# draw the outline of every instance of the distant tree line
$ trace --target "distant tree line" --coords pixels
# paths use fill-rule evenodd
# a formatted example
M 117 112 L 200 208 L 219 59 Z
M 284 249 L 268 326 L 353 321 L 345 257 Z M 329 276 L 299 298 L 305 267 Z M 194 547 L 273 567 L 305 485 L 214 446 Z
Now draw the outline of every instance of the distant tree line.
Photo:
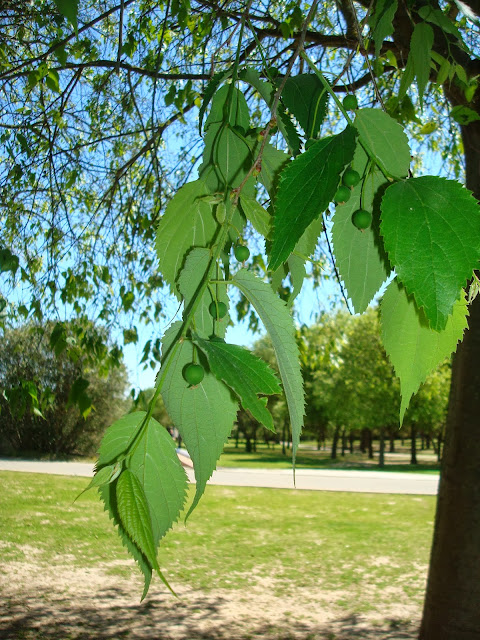
M 324 315 L 320 322 L 310 327 L 303 327 L 297 331 L 306 390 L 306 417 L 303 438 L 316 440 L 318 448 L 325 447 L 328 439 L 332 458 L 353 451 L 355 446 L 373 458 L 373 442 L 378 440 L 379 464 L 383 466 L 385 450 L 394 451 L 396 439 L 411 439 L 411 463 L 416 464 L 416 443 L 418 438 L 426 448 L 433 447 L 440 459 L 446 417 L 451 370 L 450 362 L 446 361 L 437 370 L 432 372 L 413 399 L 400 429 L 399 420 L 400 394 L 398 381 L 381 343 L 377 310 L 371 309 L 362 316 L 353 316 L 343 311 Z M 284 398 L 278 396 L 270 400 L 277 427 L 275 435 L 263 428 L 244 412 L 240 412 L 235 435 L 245 440 L 247 450 L 254 450 L 256 441 L 281 442 L 284 453 L 288 445 L 288 414 Z M 261 339 L 254 345 L 254 352 L 275 367 L 275 359 L 272 347 L 267 339 Z

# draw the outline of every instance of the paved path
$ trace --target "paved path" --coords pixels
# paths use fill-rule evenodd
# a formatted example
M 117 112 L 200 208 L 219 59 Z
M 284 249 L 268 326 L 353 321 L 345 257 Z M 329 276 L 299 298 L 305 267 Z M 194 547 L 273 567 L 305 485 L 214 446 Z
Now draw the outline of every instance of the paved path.
M 229 486 L 242 486 L 312 490 L 343 491 L 349 492 L 436 495 L 438 487 L 438 474 L 407 473 L 376 471 L 322 470 L 300 469 L 296 471 L 296 484 L 294 488 L 292 471 L 287 469 L 283 470 L 222 468 L 215 471 L 210 481 L 211 484 Z M 0 470 L 92 477 L 94 464 L 75 462 L 26 461 L 9 459 L 0 459 Z M 194 481 L 193 470 L 186 469 L 190 481 Z

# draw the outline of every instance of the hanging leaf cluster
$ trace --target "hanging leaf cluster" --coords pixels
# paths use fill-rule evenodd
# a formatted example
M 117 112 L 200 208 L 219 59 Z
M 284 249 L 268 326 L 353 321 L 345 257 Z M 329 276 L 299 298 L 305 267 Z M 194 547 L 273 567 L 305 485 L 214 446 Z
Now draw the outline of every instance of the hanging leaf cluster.
M 454 181 L 431 176 L 413 177 L 409 173 L 411 153 L 407 136 L 399 123 L 380 109 L 356 109 L 353 121 L 342 108 L 347 124 L 337 134 L 322 137 L 321 130 L 333 90 L 309 60 L 314 72 L 274 80 L 252 68 L 234 69 L 213 76 L 204 94 L 199 121 L 205 147 L 197 179 L 182 186 L 170 201 L 158 225 L 156 243 L 158 263 L 164 281 L 182 305 L 183 315 L 162 337 L 162 360 L 152 404 L 159 394 L 193 461 L 197 489 L 187 516 L 200 500 L 241 407 L 267 429 L 276 430 L 267 402 L 269 396 L 283 391 L 289 409 L 294 460 L 304 417 L 304 394 L 293 320 L 289 308 L 303 284 L 306 260 L 316 252 L 319 237 L 324 231 L 324 215 L 334 203 L 336 208 L 330 227 L 337 269 L 356 312 L 362 313 L 385 284 L 389 282 L 381 304 L 383 342 L 400 380 L 402 393 L 401 420 L 411 398 L 430 372 L 456 348 L 466 326 L 467 307 L 463 290 L 480 257 L 480 210 L 471 193 Z M 93 485 L 100 488 L 101 497 L 124 542 L 144 573 L 146 594 L 154 571 L 166 582 L 156 560 L 159 541 L 185 508 L 187 480 L 167 431 L 147 413 L 133 413 L 112 425 L 104 437 Z M 229 289 L 237 289 L 255 310 L 270 337 L 276 355 L 280 380 L 267 364 L 242 347 L 225 342 L 230 303 Z M 428 78 L 424 72 L 431 46 L 430 25 L 437 18 L 430 13 L 412 34 L 412 72 L 421 98 Z M 262 275 L 250 268 L 244 233 L 248 224 L 265 239 L 267 265 Z M 370 22 L 376 49 L 389 33 L 397 2 L 379 2 Z M 242 89 L 248 86 L 258 94 L 271 118 L 262 129 L 252 126 L 249 108 Z M 276 292 L 288 275 L 294 288 L 287 305 Z M 278 130 L 275 146 L 270 134 Z

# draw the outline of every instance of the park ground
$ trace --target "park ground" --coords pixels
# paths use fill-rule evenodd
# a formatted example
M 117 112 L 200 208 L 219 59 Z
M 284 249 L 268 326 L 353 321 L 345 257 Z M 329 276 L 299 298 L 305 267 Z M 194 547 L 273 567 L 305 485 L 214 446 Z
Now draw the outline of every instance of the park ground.
M 1 493 L 0 547 L 2 552 L 0 638 L 7 640 L 86 640 L 90 639 L 243 640 L 258 638 L 265 640 L 395 640 L 415 638 L 420 617 L 436 499 L 432 496 L 358 494 L 211 486 L 186 525 L 178 523 L 162 543 L 159 558 L 166 575 L 179 597 L 170 596 L 157 577 L 146 599 L 141 603 L 142 580 L 133 563 L 128 557 L 93 491 L 72 502 L 88 481 L 80 478 L 0 471 Z

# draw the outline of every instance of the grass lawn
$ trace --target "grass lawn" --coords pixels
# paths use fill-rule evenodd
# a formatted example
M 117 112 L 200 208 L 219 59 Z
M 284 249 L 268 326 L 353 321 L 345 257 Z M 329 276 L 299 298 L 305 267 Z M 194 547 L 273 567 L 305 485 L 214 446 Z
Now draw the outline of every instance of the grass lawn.
M 179 522 L 162 543 L 159 555 L 160 565 L 174 588 L 184 585 L 205 592 L 221 589 L 242 591 L 268 579 L 269 588 L 279 597 L 294 594 L 297 589 L 321 589 L 337 595 L 336 604 L 346 610 L 361 613 L 381 606 L 393 598 L 419 605 L 422 597 L 432 529 L 434 498 L 429 496 L 410 496 L 336 493 L 209 486 L 202 501 L 185 526 Z M 100 566 L 106 575 L 129 578 L 136 572 L 93 490 L 73 503 L 74 498 L 88 483 L 87 479 L 0 471 L 1 492 L 0 547 L 2 551 L 1 577 L 7 578 L 10 566 L 34 562 L 52 573 L 66 566 L 92 568 Z M 139 589 L 136 581 L 131 587 L 132 591 Z

